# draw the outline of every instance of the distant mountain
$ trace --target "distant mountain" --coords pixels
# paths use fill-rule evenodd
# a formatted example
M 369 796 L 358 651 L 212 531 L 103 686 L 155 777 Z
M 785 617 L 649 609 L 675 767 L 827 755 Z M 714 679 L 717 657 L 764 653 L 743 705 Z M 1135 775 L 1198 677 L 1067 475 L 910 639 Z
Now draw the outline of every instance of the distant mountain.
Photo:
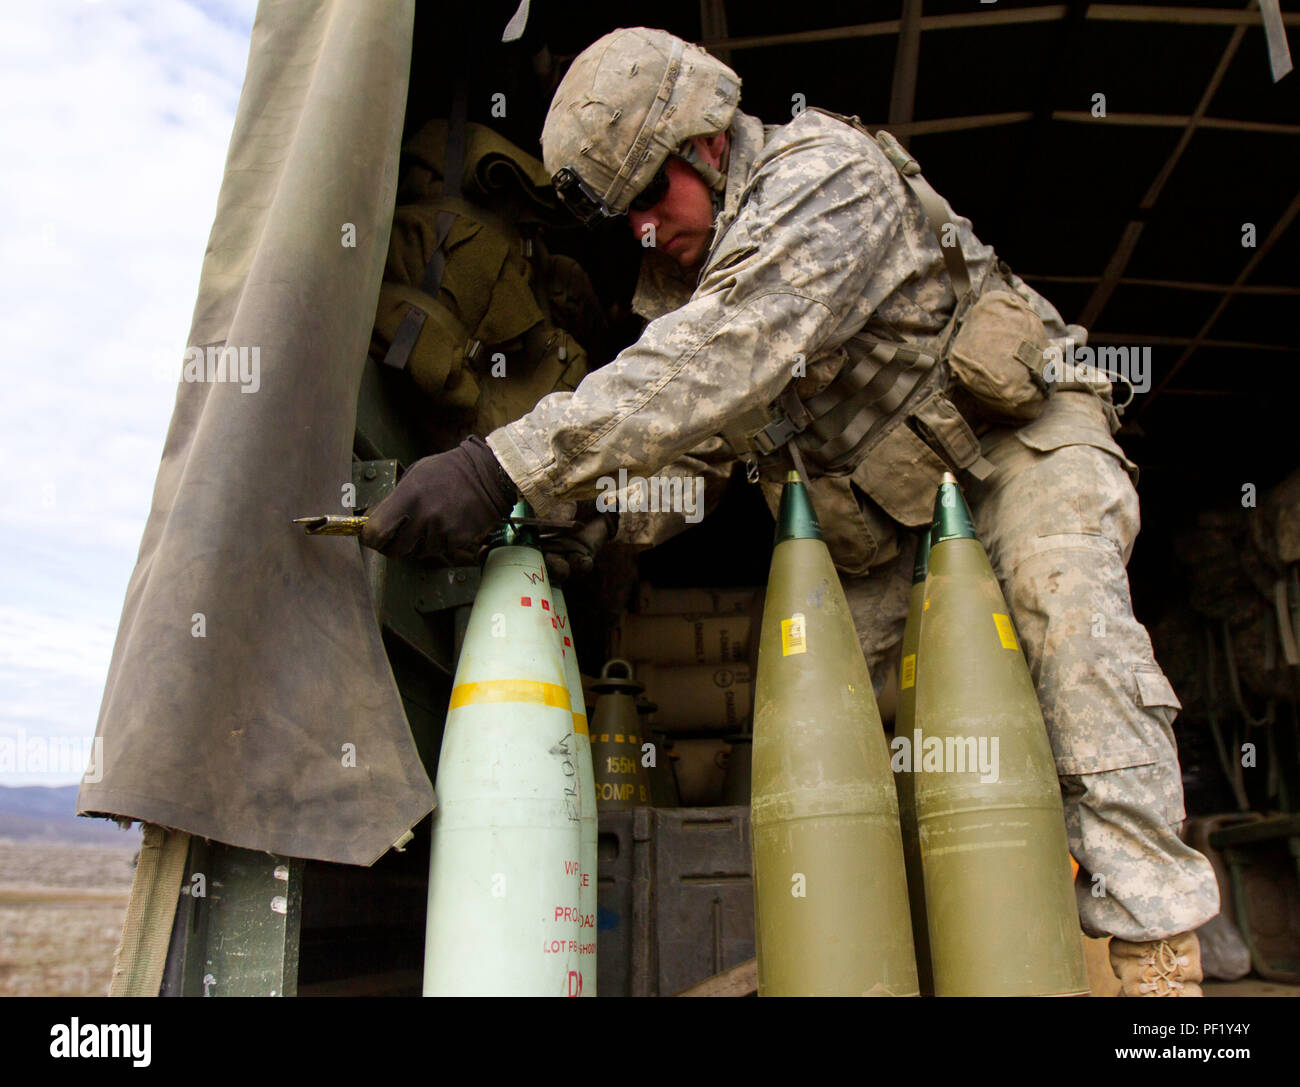
M 78 785 L 53 787 L 36 786 L 16 787 L 0 786 L 0 838 L 20 842 L 58 842 L 115 845 L 126 848 L 138 845 L 139 831 L 123 832 L 116 824 L 108 820 L 81 818 L 75 815 Z

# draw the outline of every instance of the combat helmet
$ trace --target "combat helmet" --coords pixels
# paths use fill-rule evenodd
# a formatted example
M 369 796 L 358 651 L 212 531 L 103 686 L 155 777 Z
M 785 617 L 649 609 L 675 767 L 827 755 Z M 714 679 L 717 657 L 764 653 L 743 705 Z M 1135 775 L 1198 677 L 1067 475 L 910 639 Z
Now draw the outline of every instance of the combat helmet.
M 727 130 L 739 102 L 740 79 L 733 70 L 702 49 L 659 29 L 622 28 L 605 35 L 576 57 L 554 94 L 542 132 L 543 162 L 561 199 L 585 225 L 623 214 L 635 198 L 652 183 L 670 154 L 681 153 L 682 145 L 691 138 Z M 724 186 L 723 176 L 687 150 L 683 155 L 716 192 Z

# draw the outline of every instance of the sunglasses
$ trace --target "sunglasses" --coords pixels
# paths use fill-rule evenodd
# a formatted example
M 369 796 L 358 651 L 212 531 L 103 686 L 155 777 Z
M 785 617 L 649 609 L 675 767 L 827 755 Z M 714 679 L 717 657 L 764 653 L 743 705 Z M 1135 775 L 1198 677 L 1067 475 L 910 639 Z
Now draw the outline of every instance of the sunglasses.
M 629 206 L 631 210 L 643 212 L 651 209 L 659 203 L 665 196 L 670 185 L 667 169 L 667 159 L 644 189 L 631 200 Z

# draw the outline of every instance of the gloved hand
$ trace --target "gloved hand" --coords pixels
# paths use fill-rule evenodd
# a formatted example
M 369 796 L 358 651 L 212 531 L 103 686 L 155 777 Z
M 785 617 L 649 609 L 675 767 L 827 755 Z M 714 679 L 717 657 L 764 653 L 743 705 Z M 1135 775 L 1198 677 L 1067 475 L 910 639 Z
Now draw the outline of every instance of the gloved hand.
M 563 584 L 571 575 L 589 573 L 593 568 L 595 554 L 606 541 L 617 533 L 617 513 L 597 513 L 593 508 L 584 510 L 585 503 L 580 505 L 576 518 L 585 522 L 578 528 L 562 535 L 542 539 L 542 547 L 550 581 L 554 584 Z
M 392 556 L 456 561 L 458 553 L 471 553 L 475 544 L 509 513 L 517 499 L 517 488 L 485 442 L 475 435 L 448 451 L 424 458 L 412 465 L 392 492 L 372 510 L 360 538 L 363 544 Z

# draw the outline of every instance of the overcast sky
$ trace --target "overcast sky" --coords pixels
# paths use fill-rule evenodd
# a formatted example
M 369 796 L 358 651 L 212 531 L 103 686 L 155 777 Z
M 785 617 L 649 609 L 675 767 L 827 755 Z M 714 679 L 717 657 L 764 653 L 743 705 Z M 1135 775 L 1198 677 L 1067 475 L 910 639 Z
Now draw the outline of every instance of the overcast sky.
M 0 740 L 42 736 L 88 741 L 93 735 L 116 627 L 150 504 L 245 67 L 256 0 L 39 0 L 0 8 L 0 215 L 0 355 L 4 368 L 0 444 L 9 491 L 0 513 Z M 0 756 L 0 785 L 65 784 L 79 780 L 80 770 L 43 774 L 6 771 Z

